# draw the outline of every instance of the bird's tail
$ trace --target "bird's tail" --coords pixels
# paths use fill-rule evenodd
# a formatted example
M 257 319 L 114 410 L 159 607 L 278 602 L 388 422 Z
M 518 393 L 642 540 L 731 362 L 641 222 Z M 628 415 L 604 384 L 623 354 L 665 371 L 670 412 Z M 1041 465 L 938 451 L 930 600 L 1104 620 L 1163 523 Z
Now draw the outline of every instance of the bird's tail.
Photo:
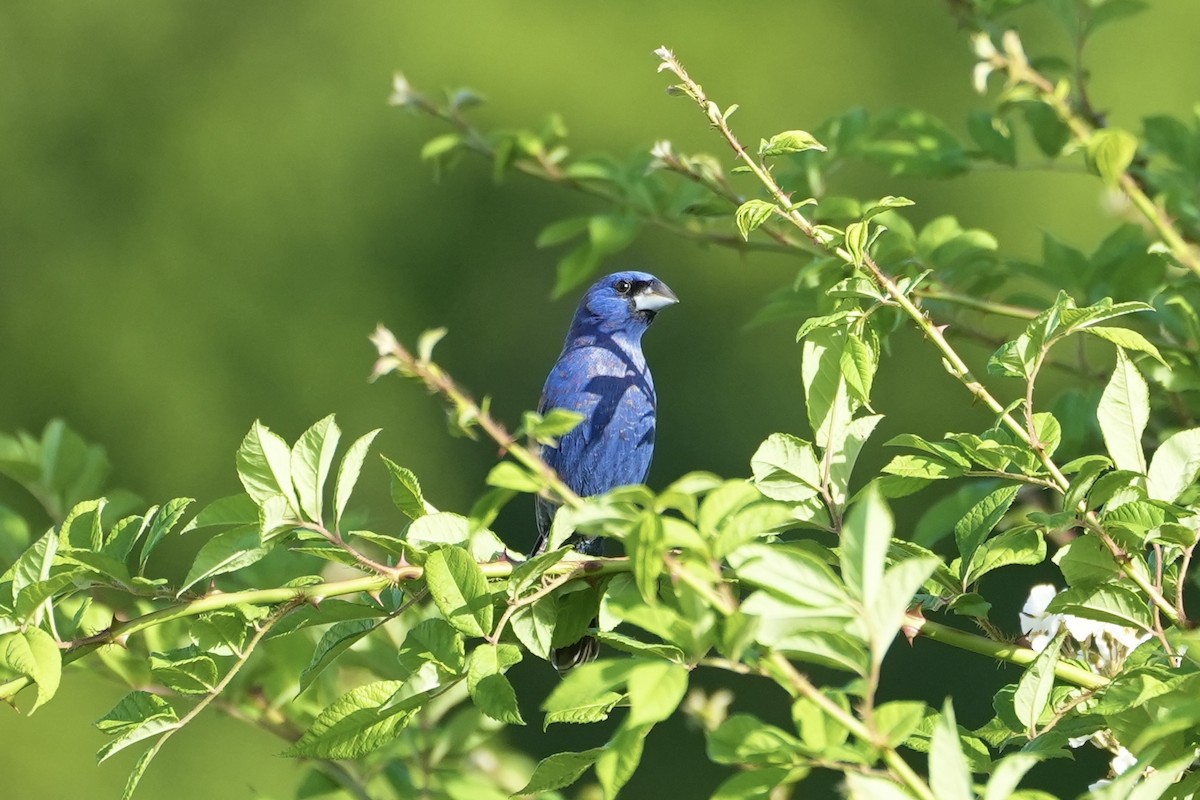
M 599 642 L 594 636 L 586 636 L 573 643 L 564 647 L 554 649 L 551 654 L 550 662 L 560 674 L 565 674 L 571 669 L 596 660 L 599 653 Z M 599 621 L 592 621 L 593 628 L 597 625 Z

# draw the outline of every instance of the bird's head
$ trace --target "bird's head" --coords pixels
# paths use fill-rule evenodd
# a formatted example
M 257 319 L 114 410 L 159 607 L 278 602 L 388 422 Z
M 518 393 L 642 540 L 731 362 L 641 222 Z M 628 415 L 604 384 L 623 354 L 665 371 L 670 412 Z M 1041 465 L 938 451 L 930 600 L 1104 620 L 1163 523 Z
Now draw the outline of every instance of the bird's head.
M 653 320 L 657 312 L 667 306 L 678 302 L 678 298 L 667 285 L 654 276 L 644 272 L 624 271 L 611 274 L 594 283 L 583 296 L 575 316 L 574 328 L 598 326 L 603 332 L 612 333 L 620 331 L 639 336 Z

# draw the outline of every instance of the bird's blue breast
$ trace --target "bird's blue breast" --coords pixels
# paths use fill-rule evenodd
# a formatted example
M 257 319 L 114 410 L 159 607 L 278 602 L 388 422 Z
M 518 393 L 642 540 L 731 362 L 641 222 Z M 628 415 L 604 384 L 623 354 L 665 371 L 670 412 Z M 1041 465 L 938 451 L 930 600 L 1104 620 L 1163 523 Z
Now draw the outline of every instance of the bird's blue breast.
M 581 496 L 599 494 L 624 485 L 642 483 L 646 480 L 653 454 L 656 398 L 652 380 L 639 344 L 601 335 L 569 342 L 546 381 L 541 407 L 543 413 L 556 407 L 581 413 L 584 419 L 577 427 L 560 439 L 556 447 L 543 447 L 541 457 L 555 469 L 571 489 Z M 544 537 L 555 509 L 543 500 L 539 505 L 539 528 L 545 523 Z

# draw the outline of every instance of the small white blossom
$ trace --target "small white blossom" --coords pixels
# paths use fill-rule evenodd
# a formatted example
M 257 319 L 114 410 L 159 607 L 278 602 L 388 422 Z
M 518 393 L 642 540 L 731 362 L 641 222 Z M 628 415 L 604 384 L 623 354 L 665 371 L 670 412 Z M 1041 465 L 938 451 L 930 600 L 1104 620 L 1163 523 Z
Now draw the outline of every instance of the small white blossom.
M 1047 614 L 1047 607 L 1057 593 L 1057 589 L 1051 584 L 1039 584 L 1031 587 L 1029 595 L 1019 615 L 1021 630 L 1028 637 L 1031 649 L 1041 653 L 1058 632 L 1062 621 L 1062 614 Z
M 1111 762 L 1111 768 L 1114 775 L 1119 775 L 1123 774 L 1137 764 L 1137 759 L 1127 748 L 1121 746 Z
M 396 72 L 393 77 L 393 91 L 388 101 L 390 105 L 397 106 L 405 106 L 412 102 L 415 95 L 406 77 L 402 73 Z

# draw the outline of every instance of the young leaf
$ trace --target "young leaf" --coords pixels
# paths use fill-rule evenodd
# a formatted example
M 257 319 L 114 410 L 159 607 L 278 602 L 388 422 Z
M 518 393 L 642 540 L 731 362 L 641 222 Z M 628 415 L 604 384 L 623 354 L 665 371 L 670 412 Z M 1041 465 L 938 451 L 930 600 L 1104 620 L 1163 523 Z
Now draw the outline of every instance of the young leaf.
M 304 692 L 320 674 L 344 652 L 365 636 L 372 632 L 380 624 L 378 620 L 370 619 L 342 621 L 330 627 L 322 636 L 316 647 L 309 663 L 302 671 L 300 676 L 298 693 Z
M 1014 565 L 1036 565 L 1045 560 L 1046 548 L 1042 530 L 1026 528 L 1017 528 L 1002 533 L 984 542 L 974 551 L 970 563 L 963 567 L 963 587 L 971 586 L 986 574 L 1002 567 Z
M 418 695 L 388 707 L 387 702 L 404 684 L 399 681 L 377 681 L 353 689 L 325 708 L 299 740 L 281 754 L 288 758 L 356 759 L 374 751 L 392 741 L 398 732 L 417 712 L 428 696 Z
M 606 659 L 577 667 L 568 672 L 542 704 L 542 710 L 546 712 L 544 727 L 556 722 L 579 723 L 594 722 L 607 718 L 609 711 L 624 697 L 615 688 L 625 683 L 629 674 L 642 661 L 634 659 L 611 660 Z
M 625 543 L 626 549 L 634 565 L 634 576 L 637 586 L 645 601 L 649 604 L 657 603 L 658 581 L 665 568 L 664 560 L 663 525 L 658 515 L 651 512 L 643 513 L 638 523 L 631 531 Z
M 1147 468 L 1141 442 L 1141 438 L 1149 418 L 1149 394 L 1145 381 L 1124 351 L 1118 348 L 1116 368 L 1112 377 L 1103 392 L 1097 412 L 1098 419 L 1107 450 L 1117 468 L 1144 474 Z
M 567 787 L 576 782 L 588 768 L 592 766 L 604 751 L 602 746 L 581 752 L 567 752 L 554 754 L 540 761 L 525 786 L 514 795 L 538 795 Z
M 749 234 L 769 220 L 778 208 L 772 203 L 758 199 L 751 199 L 740 205 L 735 214 L 735 223 L 743 239 L 748 240 Z
M 156 680 L 174 691 L 187 695 L 201 695 L 211 693 L 218 681 L 218 673 L 216 663 L 209 655 L 199 652 L 198 648 L 191 646 L 164 653 L 151 653 L 149 663 L 152 674 Z
M 1066 630 L 1060 632 L 1044 649 L 1024 673 L 1018 682 L 1013 702 L 1017 718 L 1025 727 L 1027 738 L 1034 739 L 1038 734 L 1038 725 L 1042 716 L 1049 707 L 1054 682 L 1055 670 L 1062 642 L 1066 635 Z
M 793 765 L 804 746 L 793 736 L 780 728 L 765 723 L 753 716 L 746 714 L 734 714 L 726 719 L 716 730 L 709 733 L 707 740 L 707 754 L 710 761 L 721 764 L 764 766 Z
M 596 761 L 595 770 L 606 800 L 616 800 L 620 791 L 632 776 L 641 760 L 645 738 L 652 727 L 652 724 L 639 725 L 634 723 L 631 717 L 615 734 Z
M 170 531 L 178 522 L 188 507 L 195 501 L 191 498 L 176 498 L 166 503 L 153 515 L 139 558 L 139 572 L 143 572 L 149 555 L 156 546 Z
M 787 154 L 809 150 L 826 151 L 826 147 L 819 142 L 812 134 L 802 130 L 789 130 L 774 135 L 768 140 L 761 141 L 758 155 L 764 157 Z
M 667 661 L 645 661 L 637 666 L 628 676 L 628 692 L 631 708 L 627 724 L 634 726 L 657 723 L 670 717 L 684 697 L 688 686 L 689 672 L 684 666 Z
M 425 580 L 435 603 L 450 624 L 466 635 L 481 637 L 489 634 L 493 623 L 493 606 L 486 579 L 479 566 L 463 548 L 450 546 L 441 548 L 430 555 L 425 564 Z
M 1138 142 L 1137 138 L 1128 132 L 1114 128 L 1101 128 L 1093 133 L 1087 144 L 1088 159 L 1107 184 L 1114 185 L 1131 164 L 1137 152 Z
M 392 501 L 400 511 L 413 520 L 435 511 L 424 498 L 418 479 L 413 472 L 397 464 L 386 457 L 381 457 L 391 477 L 390 490 Z
M 462 635 L 444 619 L 434 616 L 420 622 L 409 630 L 401 644 L 398 655 L 401 670 L 406 680 L 416 673 L 424 664 L 431 662 L 449 675 L 458 676 L 465 669 L 465 649 Z
M 290 451 L 285 441 L 266 427 L 260 421 L 256 421 L 241 443 L 236 458 L 239 476 L 248 494 L 260 505 L 272 496 L 281 495 L 286 498 L 290 509 L 299 515 L 299 507 L 292 481 Z
M 205 543 L 196 556 L 192 566 L 178 591 L 180 595 L 195 584 L 222 574 L 228 573 L 249 565 L 261 559 L 271 550 L 271 545 L 263 545 L 258 528 L 242 527 L 220 533 Z
M 311 521 L 320 523 L 322 519 L 324 488 L 341 434 L 332 414 L 311 426 L 291 448 L 290 459 L 292 478 L 298 497 L 300 508 Z
M 1145 599 L 1129 589 L 1111 583 L 1092 588 L 1071 588 L 1058 593 L 1046 608 L 1049 612 L 1066 614 L 1137 629 L 1142 632 L 1153 630 L 1149 608 Z
M 1083 332 L 1108 341 L 1125 350 L 1146 353 L 1164 366 L 1168 366 L 1155 345 L 1149 341 L 1141 334 L 1134 330 L 1118 327 L 1097 326 L 1084 328 Z
M 1193 428 L 1175 433 L 1164 441 L 1158 448 L 1151 459 L 1148 472 L 1147 491 L 1151 499 L 1172 502 L 1176 501 L 1183 492 L 1195 482 L 1200 473 L 1200 428 Z
M 852 507 L 847 515 L 842 533 L 840 556 L 842 575 L 851 596 L 861 601 L 865 609 L 872 609 L 882 583 L 890 539 L 894 527 L 892 516 L 882 498 L 874 488 L 869 487 Z
M 496 645 L 484 643 L 477 646 L 472 652 L 467 662 L 467 680 L 469 693 L 476 706 L 488 716 L 500 722 L 525 725 L 519 709 L 515 691 L 503 672 L 521 660 L 521 652 L 515 645 L 507 644 Z
M 751 458 L 751 467 L 755 485 L 768 497 L 776 500 L 798 502 L 815 497 L 819 494 L 821 485 L 821 471 L 811 444 L 789 434 L 775 433 L 768 437 L 759 447 Z
M 27 713 L 31 714 L 51 699 L 57 691 L 60 682 L 62 666 L 61 653 L 56 641 L 49 634 L 37 627 L 29 627 L 23 632 L 16 631 L 0 635 L 0 667 L 27 678 L 37 686 L 36 700 Z
M 1013 484 L 996 490 L 974 505 L 954 526 L 955 538 L 963 564 L 970 564 L 976 550 L 1008 511 L 1018 492 L 1019 485 Z
M 973 800 L 971 775 L 963 750 L 951 700 L 947 697 L 942 713 L 933 730 L 930 747 L 929 762 L 930 787 L 937 800 Z
M 371 444 L 381 429 L 375 429 L 362 436 L 353 443 L 343 457 L 339 469 L 335 484 L 335 525 L 340 526 L 343 515 L 358 478 L 361 468 Z

